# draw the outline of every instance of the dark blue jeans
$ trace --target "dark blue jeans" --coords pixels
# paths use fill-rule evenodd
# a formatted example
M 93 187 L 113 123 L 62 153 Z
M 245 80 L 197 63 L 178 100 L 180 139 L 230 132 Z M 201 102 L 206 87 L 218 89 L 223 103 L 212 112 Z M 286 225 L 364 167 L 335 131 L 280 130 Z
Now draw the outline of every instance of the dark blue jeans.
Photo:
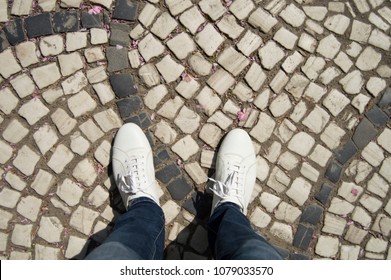
M 156 204 L 153 200 L 145 197 L 141 197 L 132 201 L 126 213 L 120 216 L 115 225 L 112 232 L 104 242 L 104 243 L 92 251 L 86 258 L 88 260 L 124 260 L 128 259 L 141 260 L 149 260 L 154 259 L 159 260 L 163 259 L 164 253 L 165 223 L 164 214 L 160 206 Z
M 116 223 L 113 231 L 103 244 L 91 252 L 86 258 L 89 260 L 107 260 L 142 259 L 146 260 L 151 259 L 163 259 L 164 245 L 164 214 L 161 208 L 149 198 L 139 198 L 134 200 L 129 207 L 127 212 L 120 217 Z M 232 203 L 224 203 L 216 208 L 208 223 L 209 231 L 209 245 L 213 252 L 216 259 L 237 259 L 241 260 L 252 259 L 281 259 L 281 257 L 273 247 L 263 238 L 254 232 L 248 220 L 239 209 L 238 206 Z

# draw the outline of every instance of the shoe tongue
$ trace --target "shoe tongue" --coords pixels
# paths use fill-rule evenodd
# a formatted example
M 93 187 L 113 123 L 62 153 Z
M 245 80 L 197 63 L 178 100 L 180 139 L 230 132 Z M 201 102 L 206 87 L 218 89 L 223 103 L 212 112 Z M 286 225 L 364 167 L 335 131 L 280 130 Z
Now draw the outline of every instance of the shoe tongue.
M 242 161 L 242 157 L 238 156 L 240 155 L 232 154 L 227 154 L 226 157 L 226 161 L 230 163 L 230 164 L 234 164 L 235 163 L 240 164 Z

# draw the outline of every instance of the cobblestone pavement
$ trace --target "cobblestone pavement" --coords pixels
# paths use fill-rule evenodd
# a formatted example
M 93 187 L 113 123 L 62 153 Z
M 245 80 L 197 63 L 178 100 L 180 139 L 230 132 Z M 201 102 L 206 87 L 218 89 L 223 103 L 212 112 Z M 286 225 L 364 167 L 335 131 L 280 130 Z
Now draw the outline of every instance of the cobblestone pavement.
M 135 122 L 144 129 L 154 149 L 157 181 L 162 189 L 160 201 L 166 216 L 166 259 L 211 259 L 207 242 L 206 223 L 210 210 L 211 195 L 207 190 L 208 176 L 213 176 L 214 156 L 222 137 L 233 127 L 242 127 L 251 135 L 257 155 L 257 182 L 248 216 L 254 228 L 271 241 L 286 259 L 391 259 L 390 239 L 391 227 L 391 132 L 389 119 L 391 112 L 391 65 L 390 50 L 391 0 L 318 1 L 314 0 L 160 0 L 139 1 L 133 0 L 0 0 L 0 185 L 0 259 L 79 259 L 104 240 L 123 209 L 120 197 L 111 178 L 110 152 L 113 138 L 118 128 L 125 122 Z

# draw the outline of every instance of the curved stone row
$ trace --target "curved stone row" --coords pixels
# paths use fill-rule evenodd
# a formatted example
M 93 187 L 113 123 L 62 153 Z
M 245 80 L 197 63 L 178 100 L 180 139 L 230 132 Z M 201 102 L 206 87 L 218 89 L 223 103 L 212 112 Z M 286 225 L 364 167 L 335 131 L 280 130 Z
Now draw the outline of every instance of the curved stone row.
M 213 176 L 215 152 L 224 134 L 234 127 L 243 127 L 251 134 L 257 154 L 257 182 L 249 215 L 251 223 L 272 241 L 286 258 L 362 258 L 379 259 L 390 258 L 389 242 L 391 226 L 389 139 L 390 90 L 388 86 L 391 74 L 389 52 L 391 42 L 389 31 L 391 9 L 385 1 L 366 1 L 330 2 L 326 8 L 319 4 L 280 0 L 261 1 L 251 0 L 222 1 L 218 0 L 122 1 L 36 1 L 14 1 L 8 10 L 14 17 L 0 9 L 0 21 L 8 21 L 0 33 L 0 74 L 3 78 L 0 91 L 2 170 L 2 187 L 0 198 L 2 217 L 1 238 L 5 258 L 64 258 L 83 257 L 89 247 L 104 240 L 114 216 L 113 210 L 121 212 L 120 200 L 110 179 L 109 157 L 113 135 L 122 122 L 136 122 L 146 131 L 155 152 L 156 177 L 163 190 L 161 200 L 167 221 L 166 258 L 208 258 L 205 222 L 209 214 L 210 196 L 205 190 L 208 176 Z

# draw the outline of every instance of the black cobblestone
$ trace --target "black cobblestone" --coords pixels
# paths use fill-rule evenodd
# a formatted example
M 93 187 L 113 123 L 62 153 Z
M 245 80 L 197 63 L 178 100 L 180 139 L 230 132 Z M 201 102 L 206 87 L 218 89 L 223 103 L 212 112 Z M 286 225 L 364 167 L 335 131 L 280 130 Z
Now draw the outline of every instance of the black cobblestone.
M 334 161 L 329 164 L 325 174 L 325 177 L 329 179 L 331 182 L 336 183 L 339 181 L 342 169 L 342 166 L 335 161 Z
M 6 37 L 6 35 L 4 31 L 0 31 L 0 52 L 4 51 L 9 45 L 9 43 Z
M 356 146 L 353 141 L 349 139 L 349 141 L 339 150 L 335 153 L 336 158 L 342 165 L 349 161 L 357 152 L 358 150 Z
M 111 23 L 110 26 L 111 33 L 110 38 L 110 45 L 114 46 L 119 45 L 126 47 L 128 46 L 130 42 L 130 38 L 129 34 L 131 30 L 130 26 L 126 24 L 118 23 Z
M 315 195 L 315 199 L 316 199 L 321 203 L 324 205 L 326 205 L 328 201 L 330 193 L 331 193 L 332 187 L 326 184 L 323 184 L 319 192 Z
M 47 12 L 33 16 L 28 17 L 25 19 L 27 34 L 29 38 L 34 38 L 36 37 L 49 35 L 53 34 L 52 23 L 51 18 L 51 14 Z
M 304 226 L 305 225 L 299 224 L 293 241 L 293 245 L 304 250 L 307 250 L 311 242 L 314 231 L 312 228 Z
M 110 82 L 114 92 L 119 98 L 123 98 L 127 97 L 132 94 L 137 93 L 137 89 L 135 87 L 132 77 L 128 74 L 112 74 L 114 75 L 110 75 Z
M 132 21 L 136 20 L 137 16 L 137 13 L 138 5 L 135 1 L 123 0 L 117 0 L 113 14 L 113 18 L 116 19 Z
M 192 187 L 191 184 L 189 184 L 185 178 L 181 177 L 177 179 L 168 184 L 167 188 L 170 194 L 173 199 L 179 201 L 183 199 L 192 191 Z
M 106 52 L 106 56 L 108 61 L 108 66 L 107 70 L 110 72 L 120 71 L 129 67 L 128 52 L 126 48 L 118 49 L 120 48 L 114 47 L 108 47 Z
M 127 98 L 117 101 L 117 104 L 121 118 L 126 119 L 130 117 L 130 115 L 139 110 L 143 107 L 143 103 L 141 98 L 137 96 L 129 96 L 131 97 Z
M 292 260 L 310 260 L 310 257 L 309 257 L 305 255 L 296 253 L 293 253 L 291 254 L 289 259 Z
M 22 42 L 26 40 L 26 37 L 23 26 L 23 20 L 20 18 L 17 19 L 11 22 L 8 22 L 3 29 L 5 33 L 7 39 L 9 43 L 13 46 Z
M 193 192 L 193 193 L 190 198 L 189 197 L 183 205 L 183 208 L 197 217 L 197 218 L 202 219 L 208 218 L 211 210 L 211 198 L 210 196 L 198 191 L 197 192 Z
M 170 156 L 168 152 L 165 148 L 159 148 L 154 154 L 154 162 L 155 168 L 163 163 L 164 163 L 170 159 Z
M 101 28 L 103 25 L 103 20 L 102 22 L 103 14 L 89 14 L 88 12 L 84 11 L 83 11 L 81 15 L 81 21 L 82 27 L 87 29 L 94 28 Z
M 164 184 L 166 184 L 170 182 L 173 178 L 177 177 L 181 173 L 179 168 L 174 164 L 171 164 L 164 167 L 158 171 L 156 173 L 156 178 L 161 182 Z
M 387 123 L 389 120 L 389 116 L 386 115 L 379 107 L 375 106 L 373 106 L 371 110 L 367 112 L 366 117 L 371 121 L 374 126 L 378 127 L 382 127 L 387 124 Z
M 53 28 L 56 33 L 75 32 L 79 30 L 79 25 L 78 12 L 76 11 L 62 11 L 55 13 L 53 16 Z
M 386 114 L 391 115 L 391 87 L 388 87 L 383 94 L 382 98 L 381 99 L 378 104 L 378 105 L 381 109 L 385 111 Z
M 323 208 L 315 204 L 313 204 L 306 207 L 302 215 L 301 216 L 300 222 L 314 224 L 312 225 L 317 225 L 319 222 L 323 213 Z
M 363 149 L 368 143 L 374 139 L 377 134 L 377 131 L 374 126 L 367 118 L 363 118 L 358 125 L 352 138 L 354 142 L 359 149 Z

